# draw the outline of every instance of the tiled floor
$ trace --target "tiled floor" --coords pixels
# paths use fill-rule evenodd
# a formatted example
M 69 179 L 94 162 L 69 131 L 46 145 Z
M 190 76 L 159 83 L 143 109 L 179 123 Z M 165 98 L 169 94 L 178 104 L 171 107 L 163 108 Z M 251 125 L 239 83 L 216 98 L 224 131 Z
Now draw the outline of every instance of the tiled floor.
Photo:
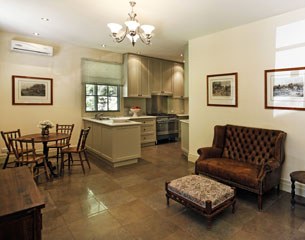
M 278 239 L 305 239 L 305 207 L 297 206 L 293 212 L 290 207 L 290 195 L 283 191 L 278 197 L 275 191 L 264 197 L 264 211 L 258 212 L 257 207 L 256 196 L 239 190 L 235 215 L 228 209 L 213 221 L 211 230 L 207 230 L 207 221 L 202 216 L 187 209 L 177 203 L 170 201 L 170 207 L 166 206 L 164 186 L 165 181 L 193 173 L 194 165 L 186 161 L 180 149 L 180 143 L 168 143 L 142 149 L 142 160 L 137 164 L 119 168 L 113 169 L 95 160 L 91 160 L 92 169 L 84 175 L 79 166 L 73 168 L 71 174 L 66 171 L 65 176 L 48 183 L 41 183 L 39 186 L 47 202 L 46 207 L 43 211 L 43 239 L 125 239 L 161 240 L 224 239 L 244 240 Z

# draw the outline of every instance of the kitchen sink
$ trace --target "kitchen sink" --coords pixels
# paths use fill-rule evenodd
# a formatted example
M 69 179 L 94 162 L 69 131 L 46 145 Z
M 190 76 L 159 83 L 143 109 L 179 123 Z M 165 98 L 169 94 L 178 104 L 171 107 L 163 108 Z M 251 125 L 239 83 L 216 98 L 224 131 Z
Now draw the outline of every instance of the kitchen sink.
M 112 123 L 120 123 L 129 122 L 129 120 L 130 122 L 129 117 L 118 117 L 114 118 L 112 118 L 110 119 L 114 122 Z
M 94 117 L 91 119 L 100 120 L 110 120 L 110 118 L 108 117 Z

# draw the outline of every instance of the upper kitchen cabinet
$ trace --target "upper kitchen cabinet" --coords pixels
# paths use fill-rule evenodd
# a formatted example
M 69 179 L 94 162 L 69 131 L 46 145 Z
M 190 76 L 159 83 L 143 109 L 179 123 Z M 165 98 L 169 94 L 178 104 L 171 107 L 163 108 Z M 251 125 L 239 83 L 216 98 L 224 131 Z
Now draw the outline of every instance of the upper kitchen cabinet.
M 178 63 L 174 63 L 173 70 L 172 78 L 173 86 L 173 98 L 183 98 L 184 96 L 184 71 L 183 64 Z
M 125 82 L 123 90 L 123 96 L 126 97 L 132 97 L 149 98 L 151 97 L 150 90 L 149 78 L 148 61 L 149 61 L 147 57 L 136 55 L 131 54 L 127 54 L 125 55 L 124 56 L 124 70 Z
M 149 59 L 149 76 L 151 87 L 151 94 L 154 95 L 165 95 L 169 96 L 173 95 L 173 84 L 172 80 L 173 68 L 173 62 L 158 59 L 150 58 Z

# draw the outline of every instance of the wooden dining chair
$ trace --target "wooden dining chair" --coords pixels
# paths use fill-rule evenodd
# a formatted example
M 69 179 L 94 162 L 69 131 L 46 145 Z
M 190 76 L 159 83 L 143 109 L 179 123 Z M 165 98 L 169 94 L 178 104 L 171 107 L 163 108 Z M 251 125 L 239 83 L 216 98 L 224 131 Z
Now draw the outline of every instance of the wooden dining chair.
M 3 132 L 5 131 L 1 131 L 1 135 L 4 141 L 5 145 L 7 149 L 7 155 L 6 157 L 2 168 L 5 169 L 7 167 L 15 167 L 16 163 L 15 161 L 9 161 L 10 157 L 10 156 L 14 156 L 14 154 L 13 150 L 12 150 L 9 142 L 9 138 L 14 139 L 20 137 L 21 135 L 20 129 L 16 129 L 18 130 L 9 131 Z M 12 165 L 14 166 L 11 166 Z
M 56 158 L 57 169 L 58 169 L 58 165 L 59 159 L 61 156 L 61 152 L 64 147 L 68 147 L 70 145 L 70 141 L 74 127 L 74 124 L 69 125 L 67 124 L 56 124 L 56 133 L 62 133 L 70 135 L 68 136 L 70 137 L 61 140 L 57 140 L 54 144 L 48 146 L 48 150 L 51 149 L 56 149 L 56 155 L 50 156 L 48 156 L 48 159 L 52 158 Z
M 85 175 L 85 170 L 83 162 L 86 161 L 90 170 L 90 165 L 87 154 L 86 150 L 86 143 L 87 137 L 89 133 L 90 129 L 90 127 L 81 130 L 77 146 L 76 147 L 72 147 L 70 146 L 66 148 L 63 148 L 61 152 L 61 171 L 60 169 L 61 174 L 63 174 L 64 168 L 64 164 L 67 160 L 68 164 L 68 168 L 70 172 L 71 166 L 71 162 L 73 166 L 77 165 L 81 165 L 82 167 L 83 172 Z M 79 158 L 79 159 L 76 160 L 72 158 L 72 154 L 78 154 Z M 68 157 L 65 161 L 64 157 L 66 153 L 68 156 Z M 79 161 L 81 163 L 79 164 L 75 164 L 75 161 Z
M 44 173 L 45 173 L 47 180 L 49 180 L 50 176 L 45 156 L 44 154 L 37 154 L 35 148 L 34 138 L 26 139 L 13 139 L 9 138 L 10 147 L 14 153 L 15 157 L 15 161 L 17 164 L 17 166 L 21 166 L 25 165 L 28 166 L 34 179 L 36 180 L 38 176 Z M 40 168 L 44 168 L 42 172 L 39 171 Z

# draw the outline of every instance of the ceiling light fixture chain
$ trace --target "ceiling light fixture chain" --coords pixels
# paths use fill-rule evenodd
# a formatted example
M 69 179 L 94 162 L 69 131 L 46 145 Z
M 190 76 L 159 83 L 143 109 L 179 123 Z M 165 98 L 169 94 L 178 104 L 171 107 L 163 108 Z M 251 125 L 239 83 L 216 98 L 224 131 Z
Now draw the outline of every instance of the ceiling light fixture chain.
M 140 24 L 136 18 L 137 14 L 134 11 L 134 7 L 137 3 L 134 1 L 130 1 L 131 11 L 132 12 L 128 13 L 129 18 L 125 23 L 126 27 L 124 32 L 122 29 L 123 27 L 119 24 L 115 23 L 111 23 L 107 24 L 111 31 L 111 35 L 110 35 L 115 41 L 119 43 L 123 41 L 124 40 L 126 36 L 131 42 L 133 46 L 135 45 L 136 41 L 140 38 L 143 43 L 147 45 L 151 45 L 152 32 L 155 28 L 154 26 L 150 25 L 141 25 L 140 27 Z

